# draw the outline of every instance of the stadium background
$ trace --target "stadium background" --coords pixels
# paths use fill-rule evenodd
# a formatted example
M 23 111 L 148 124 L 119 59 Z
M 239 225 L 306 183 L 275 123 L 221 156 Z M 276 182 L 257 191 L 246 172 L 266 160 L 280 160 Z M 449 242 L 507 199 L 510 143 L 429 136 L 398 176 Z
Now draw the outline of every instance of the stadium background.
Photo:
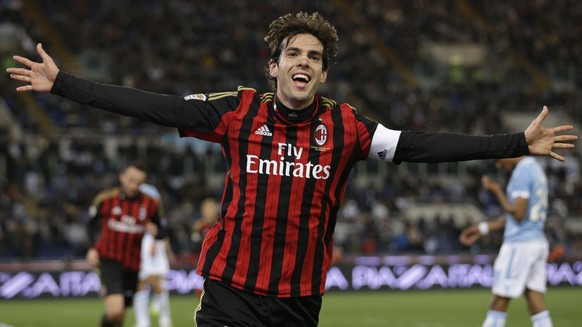
M 269 22 L 286 12 L 319 11 L 338 28 L 340 53 L 320 94 L 354 105 L 360 111 L 392 128 L 479 134 L 522 131 L 544 104 L 550 107 L 552 123 L 575 123 L 577 132 L 582 121 L 581 70 L 582 2 L 570 0 L 502 1 L 389 1 L 249 0 L 208 2 L 200 0 L 57 1 L 1 0 L 0 5 L 0 61 L 3 68 L 14 65 L 12 54 L 35 57 L 34 44 L 40 41 L 62 69 L 93 80 L 135 87 L 160 93 L 181 94 L 232 90 L 240 85 L 267 90 L 264 68 L 268 59 L 263 38 Z M 89 203 L 97 192 L 116 183 L 118 169 L 136 157 L 148 163 L 151 182 L 161 189 L 166 215 L 172 226 L 172 247 L 179 257 L 173 268 L 187 272 L 195 265 L 199 243 L 192 235 L 192 225 L 200 216 L 200 203 L 207 197 L 220 199 L 225 168 L 219 147 L 202 141 L 178 139 L 177 131 L 94 110 L 48 95 L 15 93 L 16 84 L 4 74 L 0 75 L 0 257 L 0 286 L 22 270 L 42 272 L 35 263 L 42 262 L 52 272 L 74 268 L 85 269 L 79 261 L 87 249 L 85 225 Z M 490 160 L 448 164 L 387 164 L 373 161 L 361 163 L 353 173 L 336 228 L 337 268 L 371 258 L 384 262 L 409 254 L 407 269 L 420 260 L 425 264 L 473 263 L 486 268 L 499 247 L 501 235 L 494 234 L 468 249 L 456 241 L 461 229 L 472 222 L 497 216 L 501 207 L 480 186 L 480 176 L 486 172 L 503 182 L 507 176 L 495 170 Z M 581 146 L 562 163 L 543 159 L 551 186 L 547 233 L 556 254 L 556 272 L 564 262 L 571 273 L 562 284 L 582 286 L 582 186 L 579 163 Z

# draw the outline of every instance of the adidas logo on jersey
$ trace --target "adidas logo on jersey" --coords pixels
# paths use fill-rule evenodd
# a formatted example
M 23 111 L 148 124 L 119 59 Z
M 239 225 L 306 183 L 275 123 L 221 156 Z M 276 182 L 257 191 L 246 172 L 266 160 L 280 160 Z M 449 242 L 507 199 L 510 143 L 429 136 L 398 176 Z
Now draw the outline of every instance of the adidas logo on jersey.
M 272 136 L 272 134 L 268 128 L 266 124 L 256 130 L 255 133 L 255 134 L 259 135 L 268 136 Z
M 385 150 L 377 152 L 378 157 L 382 160 L 385 160 L 387 152 L 388 151 Z

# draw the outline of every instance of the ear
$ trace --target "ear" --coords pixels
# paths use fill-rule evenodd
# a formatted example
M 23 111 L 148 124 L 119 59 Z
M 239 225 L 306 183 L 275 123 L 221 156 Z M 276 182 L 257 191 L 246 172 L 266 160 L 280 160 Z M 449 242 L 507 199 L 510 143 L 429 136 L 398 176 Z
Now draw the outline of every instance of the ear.
M 320 82 L 321 84 L 325 83 L 325 82 L 327 78 L 327 71 L 323 71 L 320 77 Z
M 278 65 L 277 61 L 271 59 L 269 62 L 269 73 L 271 77 L 276 78 L 278 77 Z

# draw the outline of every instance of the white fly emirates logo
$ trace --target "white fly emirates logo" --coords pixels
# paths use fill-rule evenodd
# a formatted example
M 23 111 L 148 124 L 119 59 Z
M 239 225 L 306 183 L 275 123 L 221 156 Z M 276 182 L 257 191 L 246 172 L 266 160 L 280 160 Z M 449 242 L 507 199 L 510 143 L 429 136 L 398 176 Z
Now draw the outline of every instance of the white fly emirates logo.
M 246 172 L 254 174 L 262 174 L 302 178 L 327 179 L 330 177 L 331 166 L 327 165 L 325 166 L 317 164 L 313 164 L 310 160 L 306 163 L 299 162 L 304 154 L 304 148 L 294 146 L 293 144 L 278 143 L 277 148 L 277 153 L 280 157 L 280 160 L 276 160 L 262 159 L 255 155 L 247 154 Z
M 119 216 L 122 212 L 121 207 L 115 206 L 111 212 L 114 217 L 108 218 L 107 224 L 108 228 L 115 231 L 123 233 L 136 234 L 143 234 L 145 230 L 145 226 L 136 223 L 137 219 L 129 215 L 122 215 L 119 220 L 116 220 L 115 216 Z M 144 211 L 141 210 L 146 208 L 140 208 L 140 212 L 140 216 L 144 215 Z M 139 217 L 139 220 L 144 220 L 145 216 L 143 218 Z

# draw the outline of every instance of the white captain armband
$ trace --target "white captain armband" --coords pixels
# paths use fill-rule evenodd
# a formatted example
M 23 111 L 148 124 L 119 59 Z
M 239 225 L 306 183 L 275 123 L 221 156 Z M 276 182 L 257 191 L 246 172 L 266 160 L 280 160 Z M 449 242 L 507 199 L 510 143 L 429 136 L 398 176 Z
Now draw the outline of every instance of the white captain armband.
M 372 138 L 370 150 L 368 157 L 385 161 L 392 161 L 394 157 L 401 131 L 393 130 L 387 128 L 380 124 L 379 123 Z

